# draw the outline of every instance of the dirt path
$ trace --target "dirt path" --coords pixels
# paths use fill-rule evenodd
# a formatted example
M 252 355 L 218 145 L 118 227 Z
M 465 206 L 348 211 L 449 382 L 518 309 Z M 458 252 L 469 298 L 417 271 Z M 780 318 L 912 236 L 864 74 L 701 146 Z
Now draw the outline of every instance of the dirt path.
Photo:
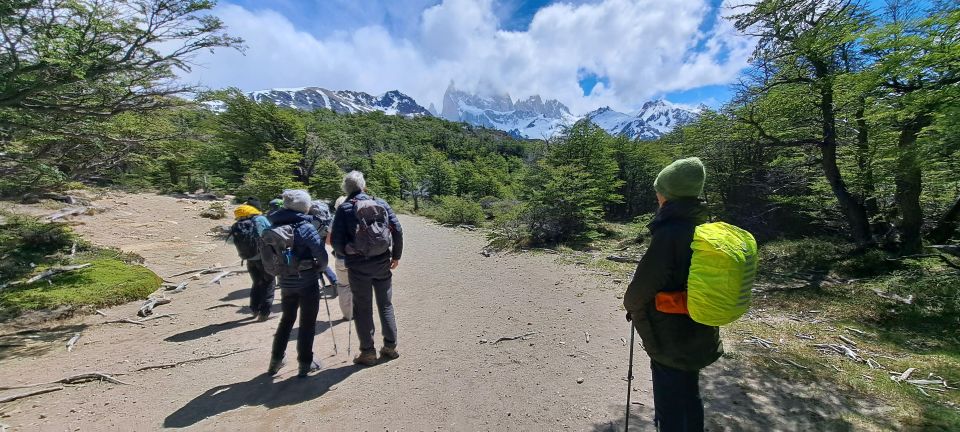
M 353 366 L 346 352 L 348 323 L 342 321 L 335 300 L 330 303 L 340 355 L 334 355 L 329 325 L 320 322 L 314 351 L 326 367 L 314 376 L 299 380 L 292 365 L 273 378 L 264 375 L 277 319 L 256 323 L 236 307 L 206 308 L 227 303 L 245 305 L 250 280 L 244 275 L 228 278 L 220 286 L 206 284 L 212 276 L 205 276 L 156 312 L 178 314 L 171 319 L 153 320 L 145 326 L 101 323 L 109 319 L 135 316 L 136 303 L 104 310 L 110 317 L 88 316 L 62 322 L 40 342 L 0 352 L 0 385 L 41 382 L 90 371 L 116 373 L 130 385 L 92 383 L 0 406 L 1 422 L 17 430 L 155 430 L 163 427 L 220 430 L 602 430 L 622 421 L 627 349 L 621 338 L 629 335 L 613 290 L 594 274 L 572 266 L 558 264 L 552 255 L 518 254 L 480 255 L 485 242 L 481 235 L 444 228 L 417 217 L 401 217 L 408 240 L 403 262 L 394 279 L 402 358 L 366 370 Z M 112 194 L 96 204 L 112 209 L 98 215 L 78 217 L 78 230 L 94 242 L 141 254 L 150 268 L 165 277 L 181 271 L 238 261 L 232 247 L 205 234 L 221 222 L 195 217 L 207 203 L 150 195 Z M 646 358 L 638 349 L 634 400 L 650 407 Z M 168 369 L 132 373 L 137 368 L 241 350 L 253 351 Z M 63 344 L 74 332 L 83 332 L 76 348 L 68 354 Z M 529 338 L 492 343 L 498 338 L 533 333 Z M 646 408 L 635 404 L 635 414 L 650 417 Z M 295 358 L 295 344 L 290 344 L 287 358 Z

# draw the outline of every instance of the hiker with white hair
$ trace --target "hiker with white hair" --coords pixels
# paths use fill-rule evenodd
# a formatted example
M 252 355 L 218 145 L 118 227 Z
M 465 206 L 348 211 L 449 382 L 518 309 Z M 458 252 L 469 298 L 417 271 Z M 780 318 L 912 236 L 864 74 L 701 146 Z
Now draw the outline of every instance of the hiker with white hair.
M 297 346 L 299 369 L 298 375 L 302 377 L 322 366 L 314 358 L 312 348 L 315 334 L 320 298 L 319 274 L 328 266 L 327 252 L 322 238 L 308 215 L 312 202 L 309 194 L 303 190 L 285 190 L 282 195 L 284 208 L 269 216 L 272 227 L 264 232 L 261 253 L 265 269 L 271 274 L 278 276 L 282 297 L 282 314 L 274 340 L 268 373 L 273 376 L 282 368 L 287 344 L 299 309 L 300 319 Z
M 366 193 L 366 182 L 362 172 L 352 171 L 344 177 L 342 187 L 347 196 L 343 203 L 337 208 L 333 223 L 331 243 L 337 256 L 342 256 L 348 272 L 350 286 L 353 296 L 353 317 L 355 321 L 360 344 L 360 355 L 354 359 L 354 363 L 369 366 L 375 365 L 378 361 L 374 344 L 375 325 L 373 319 L 372 302 L 375 295 L 380 318 L 383 345 L 380 351 L 381 359 L 394 359 L 399 357 L 397 350 L 397 329 L 392 299 L 392 272 L 399 264 L 403 248 L 403 233 L 398 218 L 386 202 L 372 197 Z

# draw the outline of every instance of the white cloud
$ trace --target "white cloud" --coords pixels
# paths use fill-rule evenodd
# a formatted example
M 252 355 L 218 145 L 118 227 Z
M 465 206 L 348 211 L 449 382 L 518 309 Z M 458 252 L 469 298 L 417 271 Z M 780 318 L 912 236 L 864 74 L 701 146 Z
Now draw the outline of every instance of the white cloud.
M 223 50 L 197 58 L 203 64 L 184 78 L 212 87 L 237 86 L 244 90 L 315 85 L 333 89 L 352 89 L 377 93 L 397 89 L 409 94 L 425 106 L 432 102 L 439 106 L 443 92 L 451 79 L 467 90 L 506 91 L 516 98 L 536 94 L 563 101 L 577 114 L 605 105 L 627 110 L 654 96 L 709 85 L 730 83 L 746 64 L 753 42 L 738 35 L 730 23 L 721 19 L 704 34 L 704 22 L 716 17 L 707 0 L 608 0 L 582 5 L 556 4 L 540 9 L 525 32 L 501 31 L 492 0 L 446 0 L 421 12 L 416 31 L 404 36 L 393 35 L 381 26 L 367 26 L 319 38 L 296 28 L 284 15 L 268 10 L 252 11 L 236 5 L 223 4 L 214 11 L 235 35 L 246 39 L 247 55 Z M 583 69 L 608 78 L 609 85 L 598 83 L 589 97 L 584 97 L 576 78 Z

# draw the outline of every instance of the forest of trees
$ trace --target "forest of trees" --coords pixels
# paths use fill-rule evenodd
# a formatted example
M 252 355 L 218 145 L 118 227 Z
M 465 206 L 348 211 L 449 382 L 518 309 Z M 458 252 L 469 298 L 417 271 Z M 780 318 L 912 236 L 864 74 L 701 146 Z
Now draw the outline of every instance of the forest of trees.
M 960 204 L 960 10 L 953 1 L 889 1 L 882 5 L 846 0 L 766 0 L 731 11 L 737 28 L 758 41 L 752 64 L 741 77 L 734 100 L 659 140 L 644 142 L 613 136 L 584 121 L 549 141 L 517 140 L 504 133 L 428 117 L 410 119 L 378 113 L 343 115 L 324 110 L 305 112 L 253 102 L 236 89 L 200 92 L 175 81 L 176 68 L 189 68 L 190 54 L 201 49 L 242 49 L 242 41 L 230 37 L 217 19 L 202 14 L 212 5 L 206 1 L 67 2 L 22 0 L 3 4 L 0 30 L 6 43 L 0 49 L 0 185 L 3 197 L 30 197 L 84 183 L 177 192 L 203 190 L 269 199 L 285 188 L 302 187 L 327 200 L 339 195 L 339 178 L 346 169 L 366 171 L 371 191 L 404 207 L 450 223 L 488 223 L 506 244 L 550 244 L 588 241 L 599 236 L 604 222 L 644 221 L 657 207 L 651 184 L 660 168 L 678 156 L 702 157 L 709 171 L 705 196 L 715 217 L 747 227 L 762 240 L 808 236 L 812 233 L 847 238 L 861 249 L 884 248 L 906 255 L 920 253 L 925 242 L 939 245 L 956 238 Z M 176 96 L 195 95 L 197 101 L 222 101 L 226 109 L 220 114 Z M 156 51 L 160 44 L 181 43 L 180 49 Z

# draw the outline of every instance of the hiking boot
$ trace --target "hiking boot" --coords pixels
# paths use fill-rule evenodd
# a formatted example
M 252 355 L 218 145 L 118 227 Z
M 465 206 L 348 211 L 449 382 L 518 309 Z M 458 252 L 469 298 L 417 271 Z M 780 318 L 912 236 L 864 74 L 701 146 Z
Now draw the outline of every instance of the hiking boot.
M 286 364 L 283 358 L 279 359 L 271 359 L 270 364 L 268 370 L 268 374 L 272 376 L 277 374 L 281 368 Z
M 393 359 L 397 359 L 400 355 L 395 347 L 389 347 L 385 346 L 381 348 L 380 353 L 381 358 Z
M 367 366 L 373 366 L 377 364 L 378 359 L 375 351 L 363 351 L 357 357 L 352 360 L 356 364 Z
M 270 315 L 269 312 L 265 312 L 267 313 L 259 313 L 256 317 L 257 321 L 260 322 L 264 322 L 268 320 Z
M 309 373 L 317 371 L 321 369 L 322 365 L 318 361 L 314 360 L 307 364 L 300 364 L 299 370 L 298 377 L 306 377 Z

